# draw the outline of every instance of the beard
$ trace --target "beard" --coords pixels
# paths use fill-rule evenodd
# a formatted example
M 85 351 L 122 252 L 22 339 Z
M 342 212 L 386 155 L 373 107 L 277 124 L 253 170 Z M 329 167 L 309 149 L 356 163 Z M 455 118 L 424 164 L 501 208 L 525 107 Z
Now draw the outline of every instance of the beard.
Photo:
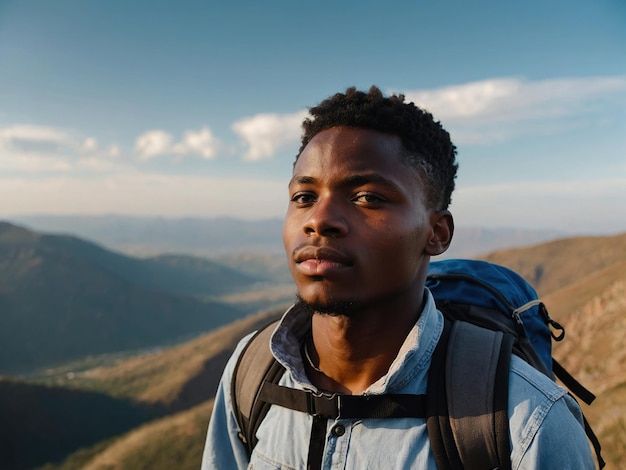
M 296 306 L 302 308 L 312 316 L 314 314 L 318 314 L 326 316 L 334 316 L 332 317 L 344 316 L 350 318 L 355 316 L 360 309 L 358 303 L 352 300 L 348 300 L 333 302 L 322 303 L 310 302 L 305 301 L 298 293 L 296 296 Z

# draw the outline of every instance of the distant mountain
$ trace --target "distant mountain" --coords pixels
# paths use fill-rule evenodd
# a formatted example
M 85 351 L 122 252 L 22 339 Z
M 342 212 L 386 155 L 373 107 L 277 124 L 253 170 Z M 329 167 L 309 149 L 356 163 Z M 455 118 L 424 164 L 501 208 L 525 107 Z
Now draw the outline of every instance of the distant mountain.
M 227 293 L 243 289 L 259 282 L 259 278 L 240 272 L 221 264 L 204 259 L 183 255 L 163 255 L 145 259 L 134 258 L 107 250 L 93 243 L 68 235 L 47 235 L 35 232 L 4 222 L 0 222 L 0 248 L 13 251 L 19 248 L 22 252 L 22 257 L 29 250 L 39 250 L 39 252 L 54 253 L 81 259 L 106 271 L 116 277 L 150 289 L 159 289 L 186 295 L 207 296 Z M 15 275 L 7 271 L 10 277 Z
M 98 242 L 114 250 L 137 256 L 152 256 L 167 253 L 195 255 L 206 257 L 214 257 L 225 254 L 250 252 L 254 253 L 281 254 L 283 250 L 281 241 L 282 221 L 278 219 L 267 219 L 255 221 L 248 221 L 225 217 L 215 218 L 175 218 L 119 216 L 115 215 L 99 216 L 53 216 L 29 216 L 11 217 L 10 220 L 35 230 L 64 234 L 70 234 Z
M 536 230 L 513 228 L 494 228 L 490 229 L 475 227 L 456 227 L 452 243 L 448 251 L 441 256 L 444 258 L 473 258 L 483 254 L 492 252 L 496 250 L 527 246 L 545 242 L 550 240 L 561 239 L 568 236 L 565 232 L 553 230 Z
M 70 360 L 86 355 L 152 346 L 184 336 L 209 330 L 241 316 L 242 312 L 222 303 L 197 299 L 191 296 L 209 296 L 247 287 L 257 280 L 205 260 L 195 260 L 188 257 L 162 257 L 146 260 L 140 260 L 110 252 L 93 244 L 68 236 L 43 235 L 6 223 L 0 223 L 0 373 L 13 373 Z
M 213 258 L 242 254 L 278 255 L 284 264 L 284 252 L 282 244 L 282 219 L 243 220 L 230 218 L 181 218 L 141 217 L 110 215 L 103 216 L 13 216 L 10 221 L 27 226 L 34 230 L 74 235 L 98 242 L 109 248 L 136 256 L 150 256 L 167 253 L 185 254 Z M 457 227 L 452 245 L 445 257 L 470 257 L 500 249 L 529 245 L 567 236 L 566 232 L 551 230 L 527 230 L 506 228 L 490 229 L 471 227 Z M 280 276 L 287 272 L 285 267 Z

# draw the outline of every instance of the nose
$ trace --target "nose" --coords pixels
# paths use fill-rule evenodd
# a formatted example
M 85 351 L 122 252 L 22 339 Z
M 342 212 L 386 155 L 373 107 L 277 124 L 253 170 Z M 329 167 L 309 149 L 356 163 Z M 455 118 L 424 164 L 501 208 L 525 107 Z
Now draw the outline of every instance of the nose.
M 346 217 L 346 212 L 339 202 L 330 198 L 320 198 L 311 208 L 303 227 L 304 232 L 308 235 L 315 235 L 334 238 L 344 237 L 348 232 L 348 225 Z

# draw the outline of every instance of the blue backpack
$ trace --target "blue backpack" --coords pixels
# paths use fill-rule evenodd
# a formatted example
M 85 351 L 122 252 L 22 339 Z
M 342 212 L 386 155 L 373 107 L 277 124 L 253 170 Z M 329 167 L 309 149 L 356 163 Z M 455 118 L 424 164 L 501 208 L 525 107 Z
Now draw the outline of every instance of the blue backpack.
M 284 369 L 274 358 L 269 348 L 269 340 L 276 322 L 261 330 L 251 339 L 239 357 L 231 382 L 231 400 L 240 431 L 239 436 L 250 455 L 256 443 L 256 432 L 272 404 L 311 414 L 323 434 L 326 420 L 338 417 L 366 418 L 421 417 L 426 419 L 430 443 L 439 469 L 486 468 L 510 469 L 509 419 L 507 409 L 510 354 L 516 354 L 553 380 L 557 376 L 568 389 L 588 405 L 596 398 L 552 358 L 551 340 L 561 341 L 564 337 L 564 328 L 550 318 L 544 304 L 538 300 L 535 290 L 520 276 L 507 268 L 483 261 L 455 259 L 430 263 L 426 284 L 445 318 L 444 331 L 432 358 L 426 395 L 387 395 L 362 397 L 354 396 L 331 397 L 277 386 Z M 604 467 L 597 438 L 585 419 L 585 430 L 596 452 L 600 468 Z M 320 449 L 309 454 L 321 455 L 322 444 Z M 300 332 L 303 338 L 309 332 L 305 330 Z M 319 460 L 310 467 L 318 468 Z
M 432 293 L 438 308 L 444 315 L 447 325 L 438 347 L 446 352 L 435 352 L 428 386 L 441 391 L 438 406 L 440 418 L 428 422 L 430 435 L 440 435 L 441 439 L 431 439 L 431 444 L 440 468 L 511 468 L 508 459 L 510 455 L 507 408 L 508 397 L 508 366 L 511 354 L 517 355 L 551 379 L 559 378 L 569 391 L 587 404 L 591 404 L 595 396 L 566 371 L 552 356 L 552 340 L 561 341 L 565 335 L 565 329 L 550 317 L 545 306 L 538 298 L 536 291 L 519 275 L 506 267 L 479 260 L 452 259 L 430 263 L 426 284 Z M 599 442 L 585 418 L 585 431 L 594 448 L 600 468 L 605 467 Z M 493 396 L 493 402 L 486 403 L 471 396 Z M 468 395 L 451 393 L 446 396 L 445 391 L 464 390 Z M 454 416 L 465 417 L 462 421 Z

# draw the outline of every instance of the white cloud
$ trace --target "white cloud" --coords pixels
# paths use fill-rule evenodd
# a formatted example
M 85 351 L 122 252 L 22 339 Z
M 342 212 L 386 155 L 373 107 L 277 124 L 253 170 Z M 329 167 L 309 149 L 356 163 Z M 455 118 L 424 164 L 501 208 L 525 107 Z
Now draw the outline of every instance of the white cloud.
M 107 152 L 108 156 L 112 158 L 117 158 L 119 157 L 121 153 L 120 149 L 118 145 L 112 144 L 109 148 Z
M 595 119 L 610 116 L 611 109 L 617 110 L 626 105 L 626 77 L 610 77 L 569 78 L 532 81 L 514 78 L 498 78 L 436 89 L 405 92 L 407 99 L 428 110 L 450 130 L 454 141 L 468 144 L 501 141 L 518 135 L 559 133 L 566 129 L 580 127 L 590 119 Z
M 98 147 L 97 141 L 94 137 L 89 137 L 84 140 L 82 147 L 82 151 L 90 153 L 96 151 Z
M 407 100 L 412 101 L 417 105 L 435 113 L 436 117 L 444 119 L 465 118 L 488 114 L 502 102 L 517 94 L 521 83 L 518 79 L 493 79 L 460 85 L 421 91 L 410 91 L 405 93 Z
M 16 144 L 21 142 L 28 143 L 49 143 L 70 146 L 75 146 L 77 142 L 75 138 L 68 132 L 57 128 L 46 126 L 29 125 L 21 124 L 17 124 L 4 128 L 0 129 L 0 144 L 9 145 Z
M 626 105 L 626 76 L 600 77 L 553 79 L 532 81 L 518 78 L 496 78 L 453 86 L 424 90 L 416 90 L 404 92 L 408 100 L 428 110 L 449 129 L 456 144 L 480 144 L 504 141 L 520 135 L 554 134 L 582 127 L 591 120 L 607 117 L 611 119 L 610 112 Z M 300 126 L 307 113 L 303 110 L 290 114 L 263 113 L 241 119 L 232 124 L 232 129 L 242 140 L 246 147 L 244 158 L 253 161 L 270 158 L 279 151 L 297 142 L 300 136 Z M 604 115 L 608 108 L 608 115 Z
M 81 137 L 77 133 L 46 126 L 24 125 L 13 125 L 5 128 L 0 128 L 0 169 L 6 171 L 23 172 L 34 174 L 41 172 L 48 173 L 71 172 L 79 170 L 98 171 L 121 171 L 125 168 L 117 164 L 113 164 L 108 160 L 120 154 L 119 146 L 111 145 L 107 151 L 100 150 L 96 139 L 92 137 Z
M 597 98 L 611 94 L 621 94 L 624 100 L 626 91 L 626 77 L 593 77 L 587 78 L 554 79 L 538 81 L 530 81 L 513 78 L 492 79 L 430 90 L 405 92 L 407 99 L 432 112 L 439 118 L 449 120 L 460 119 L 526 119 L 544 116 L 547 111 L 550 116 L 562 116 L 581 111 L 581 104 Z
M 135 144 L 135 152 L 139 154 L 139 158 L 144 161 L 158 156 L 167 154 L 171 151 L 172 135 L 162 130 L 152 130 L 146 132 L 138 137 Z
M 234 123 L 232 126 L 233 131 L 239 135 L 245 142 L 247 146 L 247 150 L 244 155 L 244 159 L 254 161 L 272 157 L 278 151 L 297 142 L 300 136 L 300 127 L 303 120 L 307 116 L 307 111 L 303 110 L 295 113 L 282 115 L 269 113 L 256 115 L 251 117 L 244 118 Z
M 203 127 L 198 130 L 189 130 L 185 132 L 182 140 L 176 143 L 171 134 L 163 130 L 153 130 L 145 132 L 136 139 L 135 147 L 135 151 L 139 156 L 140 160 L 145 161 L 159 156 L 170 155 L 186 156 L 189 155 L 197 155 L 207 159 L 214 158 L 219 147 L 219 141 L 208 127 Z
M 31 173 L 40 171 L 51 172 L 67 172 L 73 167 L 69 157 L 75 154 L 80 145 L 79 140 L 69 132 L 52 127 L 22 124 L 16 124 L 0 129 L 0 168 L 4 171 L 18 171 Z
M 210 159 L 215 156 L 219 145 L 218 141 L 209 128 L 204 127 L 197 131 L 186 131 L 182 141 L 173 146 L 172 151 L 178 155 L 199 155 L 206 159 Z

